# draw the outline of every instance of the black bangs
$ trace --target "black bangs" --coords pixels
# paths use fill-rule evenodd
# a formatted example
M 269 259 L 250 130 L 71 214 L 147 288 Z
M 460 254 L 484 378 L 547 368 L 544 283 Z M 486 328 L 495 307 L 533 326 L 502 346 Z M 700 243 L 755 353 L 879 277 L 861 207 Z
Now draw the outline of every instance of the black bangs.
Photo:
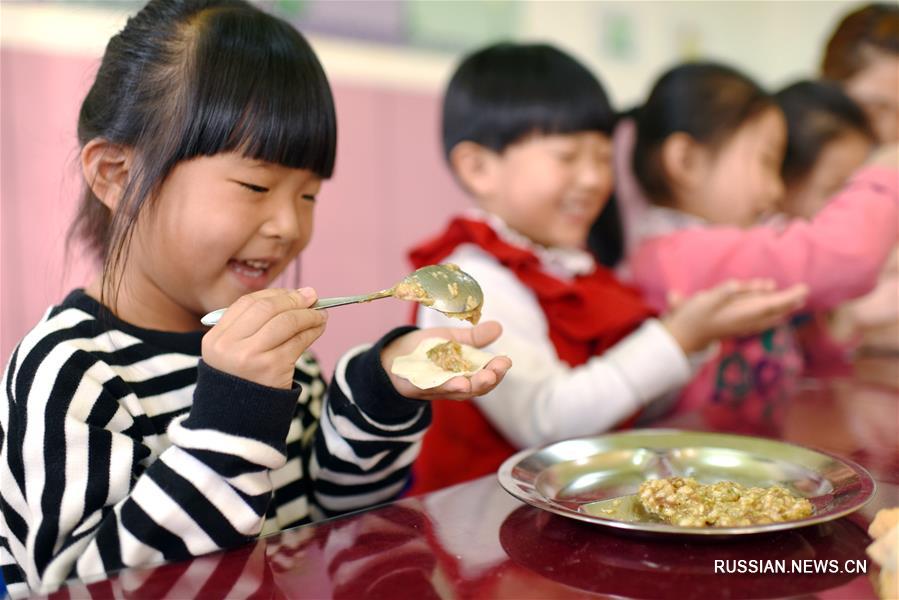
M 336 115 L 332 96 L 323 69 L 305 39 L 289 25 L 261 11 L 237 8 L 210 11 L 197 25 L 196 47 L 188 68 L 193 89 L 186 90 L 183 135 L 175 162 L 202 155 L 209 156 L 222 152 L 237 151 L 247 157 L 293 168 L 308 169 L 323 178 L 330 178 L 333 172 L 336 150 Z
M 570 56 L 551 46 L 537 45 L 499 44 L 477 52 L 464 60 L 451 80 L 444 100 L 443 115 L 444 150 L 448 156 L 453 147 L 463 141 L 472 141 L 498 151 L 530 134 L 574 133 L 584 131 L 596 131 L 610 135 L 615 121 L 615 114 L 600 83 L 589 71 Z

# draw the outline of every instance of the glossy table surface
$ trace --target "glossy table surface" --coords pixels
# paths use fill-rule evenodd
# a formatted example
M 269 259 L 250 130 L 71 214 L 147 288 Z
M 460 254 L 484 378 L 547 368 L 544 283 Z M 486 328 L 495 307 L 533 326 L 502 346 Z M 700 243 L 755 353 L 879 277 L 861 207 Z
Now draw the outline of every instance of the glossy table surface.
M 634 537 L 548 513 L 524 504 L 507 494 L 491 476 L 419 497 L 405 499 L 364 512 L 286 531 L 240 548 L 183 562 L 123 571 L 106 580 L 86 584 L 74 582 L 51 597 L 242 598 L 575 598 L 608 596 L 642 598 L 873 598 L 874 563 L 866 561 L 868 574 L 846 572 L 847 561 L 865 561 L 868 522 L 880 507 L 899 506 L 899 359 L 871 358 L 806 379 L 799 392 L 776 411 L 756 420 L 738 411 L 722 408 L 683 415 L 659 425 L 684 429 L 728 431 L 778 438 L 853 459 L 867 468 L 879 486 L 874 499 L 857 514 L 825 524 L 786 532 L 718 542 Z M 742 560 L 836 561 L 838 572 L 791 574 L 715 573 L 715 561 L 728 561 L 733 571 Z

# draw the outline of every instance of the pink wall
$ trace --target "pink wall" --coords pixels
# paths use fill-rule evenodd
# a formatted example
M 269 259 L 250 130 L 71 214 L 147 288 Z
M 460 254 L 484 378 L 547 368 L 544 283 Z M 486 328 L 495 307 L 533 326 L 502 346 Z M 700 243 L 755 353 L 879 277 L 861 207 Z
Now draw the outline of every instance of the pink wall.
M 322 296 L 364 293 L 390 286 L 408 271 L 405 252 L 411 244 L 437 231 L 449 215 L 469 205 L 444 168 L 438 137 L 439 98 L 434 95 L 336 83 L 334 87 L 338 116 L 339 141 L 336 176 L 324 186 L 317 207 L 315 232 L 311 245 L 301 257 L 302 283 L 314 286 Z M 75 255 L 66 264 L 64 239 L 80 190 L 75 132 L 78 108 L 98 63 L 95 58 L 53 55 L 3 48 L 0 52 L 3 68 L 2 103 L 2 174 L 0 178 L 0 267 L 0 359 L 5 364 L 14 346 L 50 305 L 59 301 L 70 288 L 85 284 L 92 270 L 88 260 Z M 327 332 L 313 348 L 329 371 L 340 353 L 355 344 L 373 340 L 393 326 L 405 322 L 410 310 L 407 304 L 390 299 L 363 305 L 332 309 Z
M 3 135 L 0 144 L 2 175 L 0 182 L 0 205 L 2 209 L 2 277 L 0 281 L 0 357 L 4 364 L 17 341 L 40 317 L 49 305 L 59 300 L 66 290 L 85 281 L 91 266 L 76 256 L 66 265 L 64 260 L 66 228 L 72 216 L 79 188 L 75 163 L 77 152 L 75 133 L 79 98 L 86 92 L 96 61 L 87 59 L 61 59 L 3 49 L 0 55 L 3 69 L 0 102 Z

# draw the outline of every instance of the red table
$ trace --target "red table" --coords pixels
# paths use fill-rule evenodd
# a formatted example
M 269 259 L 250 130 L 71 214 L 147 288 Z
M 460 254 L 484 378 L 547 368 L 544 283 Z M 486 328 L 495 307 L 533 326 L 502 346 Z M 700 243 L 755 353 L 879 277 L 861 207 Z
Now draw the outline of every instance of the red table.
M 867 467 L 879 485 L 875 498 L 856 515 L 823 525 L 776 534 L 722 542 L 687 542 L 682 539 L 637 538 L 614 533 L 601 527 L 550 514 L 524 504 L 504 492 L 492 476 L 419 497 L 402 500 L 370 510 L 283 532 L 234 550 L 152 568 L 127 570 L 93 584 L 73 583 L 52 597 L 253 598 L 578 598 L 608 595 L 641 598 L 873 598 L 874 563 L 866 560 L 868 575 L 845 572 L 813 574 L 715 574 L 715 560 L 836 560 L 842 569 L 847 561 L 865 561 L 866 527 L 878 508 L 899 505 L 899 360 L 873 358 L 858 362 L 850 372 L 818 374 L 773 414 L 754 421 L 736 412 L 709 411 L 690 414 L 663 424 L 668 427 L 729 431 L 775 437 L 848 457 Z

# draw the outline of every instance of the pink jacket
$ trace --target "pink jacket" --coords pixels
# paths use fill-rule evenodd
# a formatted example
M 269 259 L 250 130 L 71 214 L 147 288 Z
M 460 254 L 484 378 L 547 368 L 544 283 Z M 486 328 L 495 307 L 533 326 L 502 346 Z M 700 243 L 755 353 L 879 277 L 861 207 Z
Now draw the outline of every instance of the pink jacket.
M 812 221 L 790 220 L 782 226 L 758 226 L 748 229 L 692 223 L 681 213 L 666 226 L 644 228 L 643 240 L 630 256 L 628 266 L 633 281 L 642 290 L 650 305 L 659 310 L 667 309 L 667 292 L 676 291 L 686 296 L 729 279 L 773 278 L 780 288 L 803 282 L 810 287 L 808 307 L 812 309 L 829 309 L 848 299 L 857 297 L 872 289 L 891 250 L 899 238 L 899 172 L 882 167 L 868 167 L 859 171 L 841 192 Z

